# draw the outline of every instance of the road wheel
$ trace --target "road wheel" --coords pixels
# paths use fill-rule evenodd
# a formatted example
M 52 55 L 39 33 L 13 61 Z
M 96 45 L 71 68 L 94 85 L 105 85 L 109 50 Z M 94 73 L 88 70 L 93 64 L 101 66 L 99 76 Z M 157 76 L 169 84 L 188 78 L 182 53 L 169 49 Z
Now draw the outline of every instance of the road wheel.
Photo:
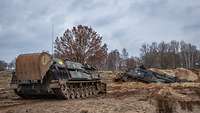
M 76 98 L 80 98 L 81 96 L 80 88 L 77 88 L 76 91 Z
M 70 99 L 70 94 L 69 89 L 66 84 L 62 84 L 60 90 L 61 88 L 62 95 L 64 99 Z
M 71 91 L 70 95 L 71 99 L 75 99 L 75 89 L 73 88 L 71 88 L 70 93 Z
M 81 98 L 85 98 L 85 92 L 84 88 L 81 88 L 80 90 Z
M 89 95 L 93 95 L 92 88 L 92 86 L 90 86 L 89 89 Z
M 89 88 L 87 87 L 86 86 L 84 91 L 85 93 L 85 97 L 89 97 Z
M 92 93 L 93 95 L 97 95 L 97 90 L 95 86 L 93 86 L 92 89 Z
M 67 88 L 66 88 L 64 93 L 65 99 L 70 99 L 70 90 Z

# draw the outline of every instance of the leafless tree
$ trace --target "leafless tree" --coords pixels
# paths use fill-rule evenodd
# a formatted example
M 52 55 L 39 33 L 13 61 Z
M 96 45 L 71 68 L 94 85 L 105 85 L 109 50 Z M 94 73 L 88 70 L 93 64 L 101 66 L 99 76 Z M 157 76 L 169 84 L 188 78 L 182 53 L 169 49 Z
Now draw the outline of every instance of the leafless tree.
M 128 53 L 128 51 L 124 48 L 123 47 L 122 52 L 120 56 L 121 56 L 120 65 L 119 63 L 120 69 L 120 70 L 124 70 L 127 69 L 127 63 L 129 58 Z
M 1 60 L 0 61 L 0 71 L 2 71 L 6 70 L 7 66 L 7 63 L 5 61 Z
M 177 61 L 178 59 L 179 47 L 179 42 L 174 40 L 173 39 L 170 43 L 169 51 L 171 54 L 171 58 L 172 56 L 171 61 L 173 65 L 171 66 L 174 68 L 176 68 L 178 63 Z
M 118 70 L 119 69 L 120 61 L 120 54 L 118 50 L 117 49 L 112 51 L 108 54 L 107 63 L 107 65 L 109 70 Z
M 196 63 L 198 64 L 200 60 L 200 52 L 195 45 L 189 44 L 191 43 L 186 43 L 183 41 L 180 42 L 173 40 L 172 41 L 168 43 L 164 42 L 164 41 L 158 44 L 156 43 L 155 42 L 150 45 L 146 44 L 143 44 L 141 48 L 141 53 L 142 51 L 141 57 L 144 64 L 148 67 L 152 67 L 169 68 L 174 68 L 181 67 L 190 68 L 194 68 Z
M 100 65 L 104 62 L 107 55 L 107 46 L 106 44 L 102 44 L 102 36 L 101 36 L 95 31 L 90 27 L 86 26 L 79 25 L 77 26 L 76 26 L 71 29 L 67 29 L 61 37 L 57 37 L 55 41 L 55 56 L 56 56 L 63 59 L 68 59 L 74 61 L 80 62 L 83 63 L 87 63 L 96 66 Z

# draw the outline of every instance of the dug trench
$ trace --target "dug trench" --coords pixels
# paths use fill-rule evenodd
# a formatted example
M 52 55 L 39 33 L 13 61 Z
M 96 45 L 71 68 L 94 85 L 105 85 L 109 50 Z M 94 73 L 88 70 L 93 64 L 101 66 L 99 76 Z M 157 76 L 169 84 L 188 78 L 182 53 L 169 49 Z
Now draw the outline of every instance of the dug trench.
M 108 90 L 106 95 L 96 97 L 92 97 L 84 99 L 67 100 L 47 99 L 35 99 L 27 100 L 17 97 L 11 89 L 10 91 L 8 86 L 10 78 L 10 74 L 1 76 L 0 87 L 1 88 L 0 93 L 0 113 L 50 113 L 48 112 L 55 113 L 189 113 L 187 112 L 194 113 L 199 113 L 200 109 L 200 96 L 199 83 L 170 84 L 146 84 L 139 82 L 122 82 L 118 83 L 111 81 L 115 75 L 111 72 L 102 72 L 103 79 L 107 84 L 107 88 Z

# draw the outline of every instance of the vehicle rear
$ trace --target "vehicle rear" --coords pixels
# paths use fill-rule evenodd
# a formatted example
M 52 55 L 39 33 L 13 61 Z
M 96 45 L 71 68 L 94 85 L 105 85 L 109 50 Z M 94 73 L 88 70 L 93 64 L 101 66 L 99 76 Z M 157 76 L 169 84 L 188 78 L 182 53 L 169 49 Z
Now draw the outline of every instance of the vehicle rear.
M 42 95 L 49 94 L 47 86 L 44 80 L 46 74 L 47 74 L 50 67 L 52 63 L 52 59 L 50 55 L 48 53 L 44 52 L 43 53 L 39 53 L 25 54 L 19 55 L 16 60 L 16 69 L 13 75 L 10 86 L 11 86 L 11 88 L 15 90 L 15 91 L 18 95 L 23 97 L 27 96 Z

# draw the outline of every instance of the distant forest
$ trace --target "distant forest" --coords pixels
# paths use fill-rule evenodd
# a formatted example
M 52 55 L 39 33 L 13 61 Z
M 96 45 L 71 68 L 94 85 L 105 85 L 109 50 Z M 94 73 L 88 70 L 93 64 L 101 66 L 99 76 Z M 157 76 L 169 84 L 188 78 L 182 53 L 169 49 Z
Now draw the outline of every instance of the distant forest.
M 161 68 L 176 68 L 180 67 L 189 68 L 194 68 L 199 66 L 200 58 L 200 52 L 195 45 L 190 44 L 183 41 L 177 41 L 173 40 L 169 42 L 159 42 L 161 43 L 154 42 L 150 44 L 143 44 L 140 49 L 141 53 L 140 52 L 140 57 L 129 56 L 127 49 L 123 48 L 121 52 L 116 49 L 108 52 L 107 45 L 102 43 L 102 39 L 101 35 L 94 31 L 91 27 L 79 25 L 80 26 L 73 27 L 72 29 L 68 29 L 64 32 L 63 36 L 57 38 L 55 42 L 55 56 L 63 59 L 67 59 L 83 63 L 86 63 L 96 67 L 102 70 L 123 70 L 129 68 L 133 68 L 140 65 L 144 65 L 148 68 L 152 67 Z
M 188 68 L 193 68 L 200 67 L 200 50 L 194 45 L 190 43 L 187 43 L 183 41 L 177 41 L 173 40 L 169 42 L 153 42 L 149 44 L 148 43 L 144 44 L 140 47 L 140 57 L 129 56 L 129 53 L 125 47 L 120 52 L 118 49 L 112 50 L 108 52 L 107 44 L 102 42 L 102 36 L 95 31 L 91 27 L 79 25 L 65 31 L 61 37 L 57 37 L 55 41 L 54 48 L 54 56 L 60 58 L 64 60 L 68 59 L 69 60 L 88 64 L 93 66 L 100 70 L 124 70 L 129 68 L 133 68 L 140 65 L 143 65 L 148 68 L 154 67 L 155 68 L 164 68 L 162 69 L 171 68 L 181 68 L 179 67 Z M 4 61 L 0 60 L 0 70 L 10 69 L 15 66 L 15 60 L 12 60 L 9 64 Z

